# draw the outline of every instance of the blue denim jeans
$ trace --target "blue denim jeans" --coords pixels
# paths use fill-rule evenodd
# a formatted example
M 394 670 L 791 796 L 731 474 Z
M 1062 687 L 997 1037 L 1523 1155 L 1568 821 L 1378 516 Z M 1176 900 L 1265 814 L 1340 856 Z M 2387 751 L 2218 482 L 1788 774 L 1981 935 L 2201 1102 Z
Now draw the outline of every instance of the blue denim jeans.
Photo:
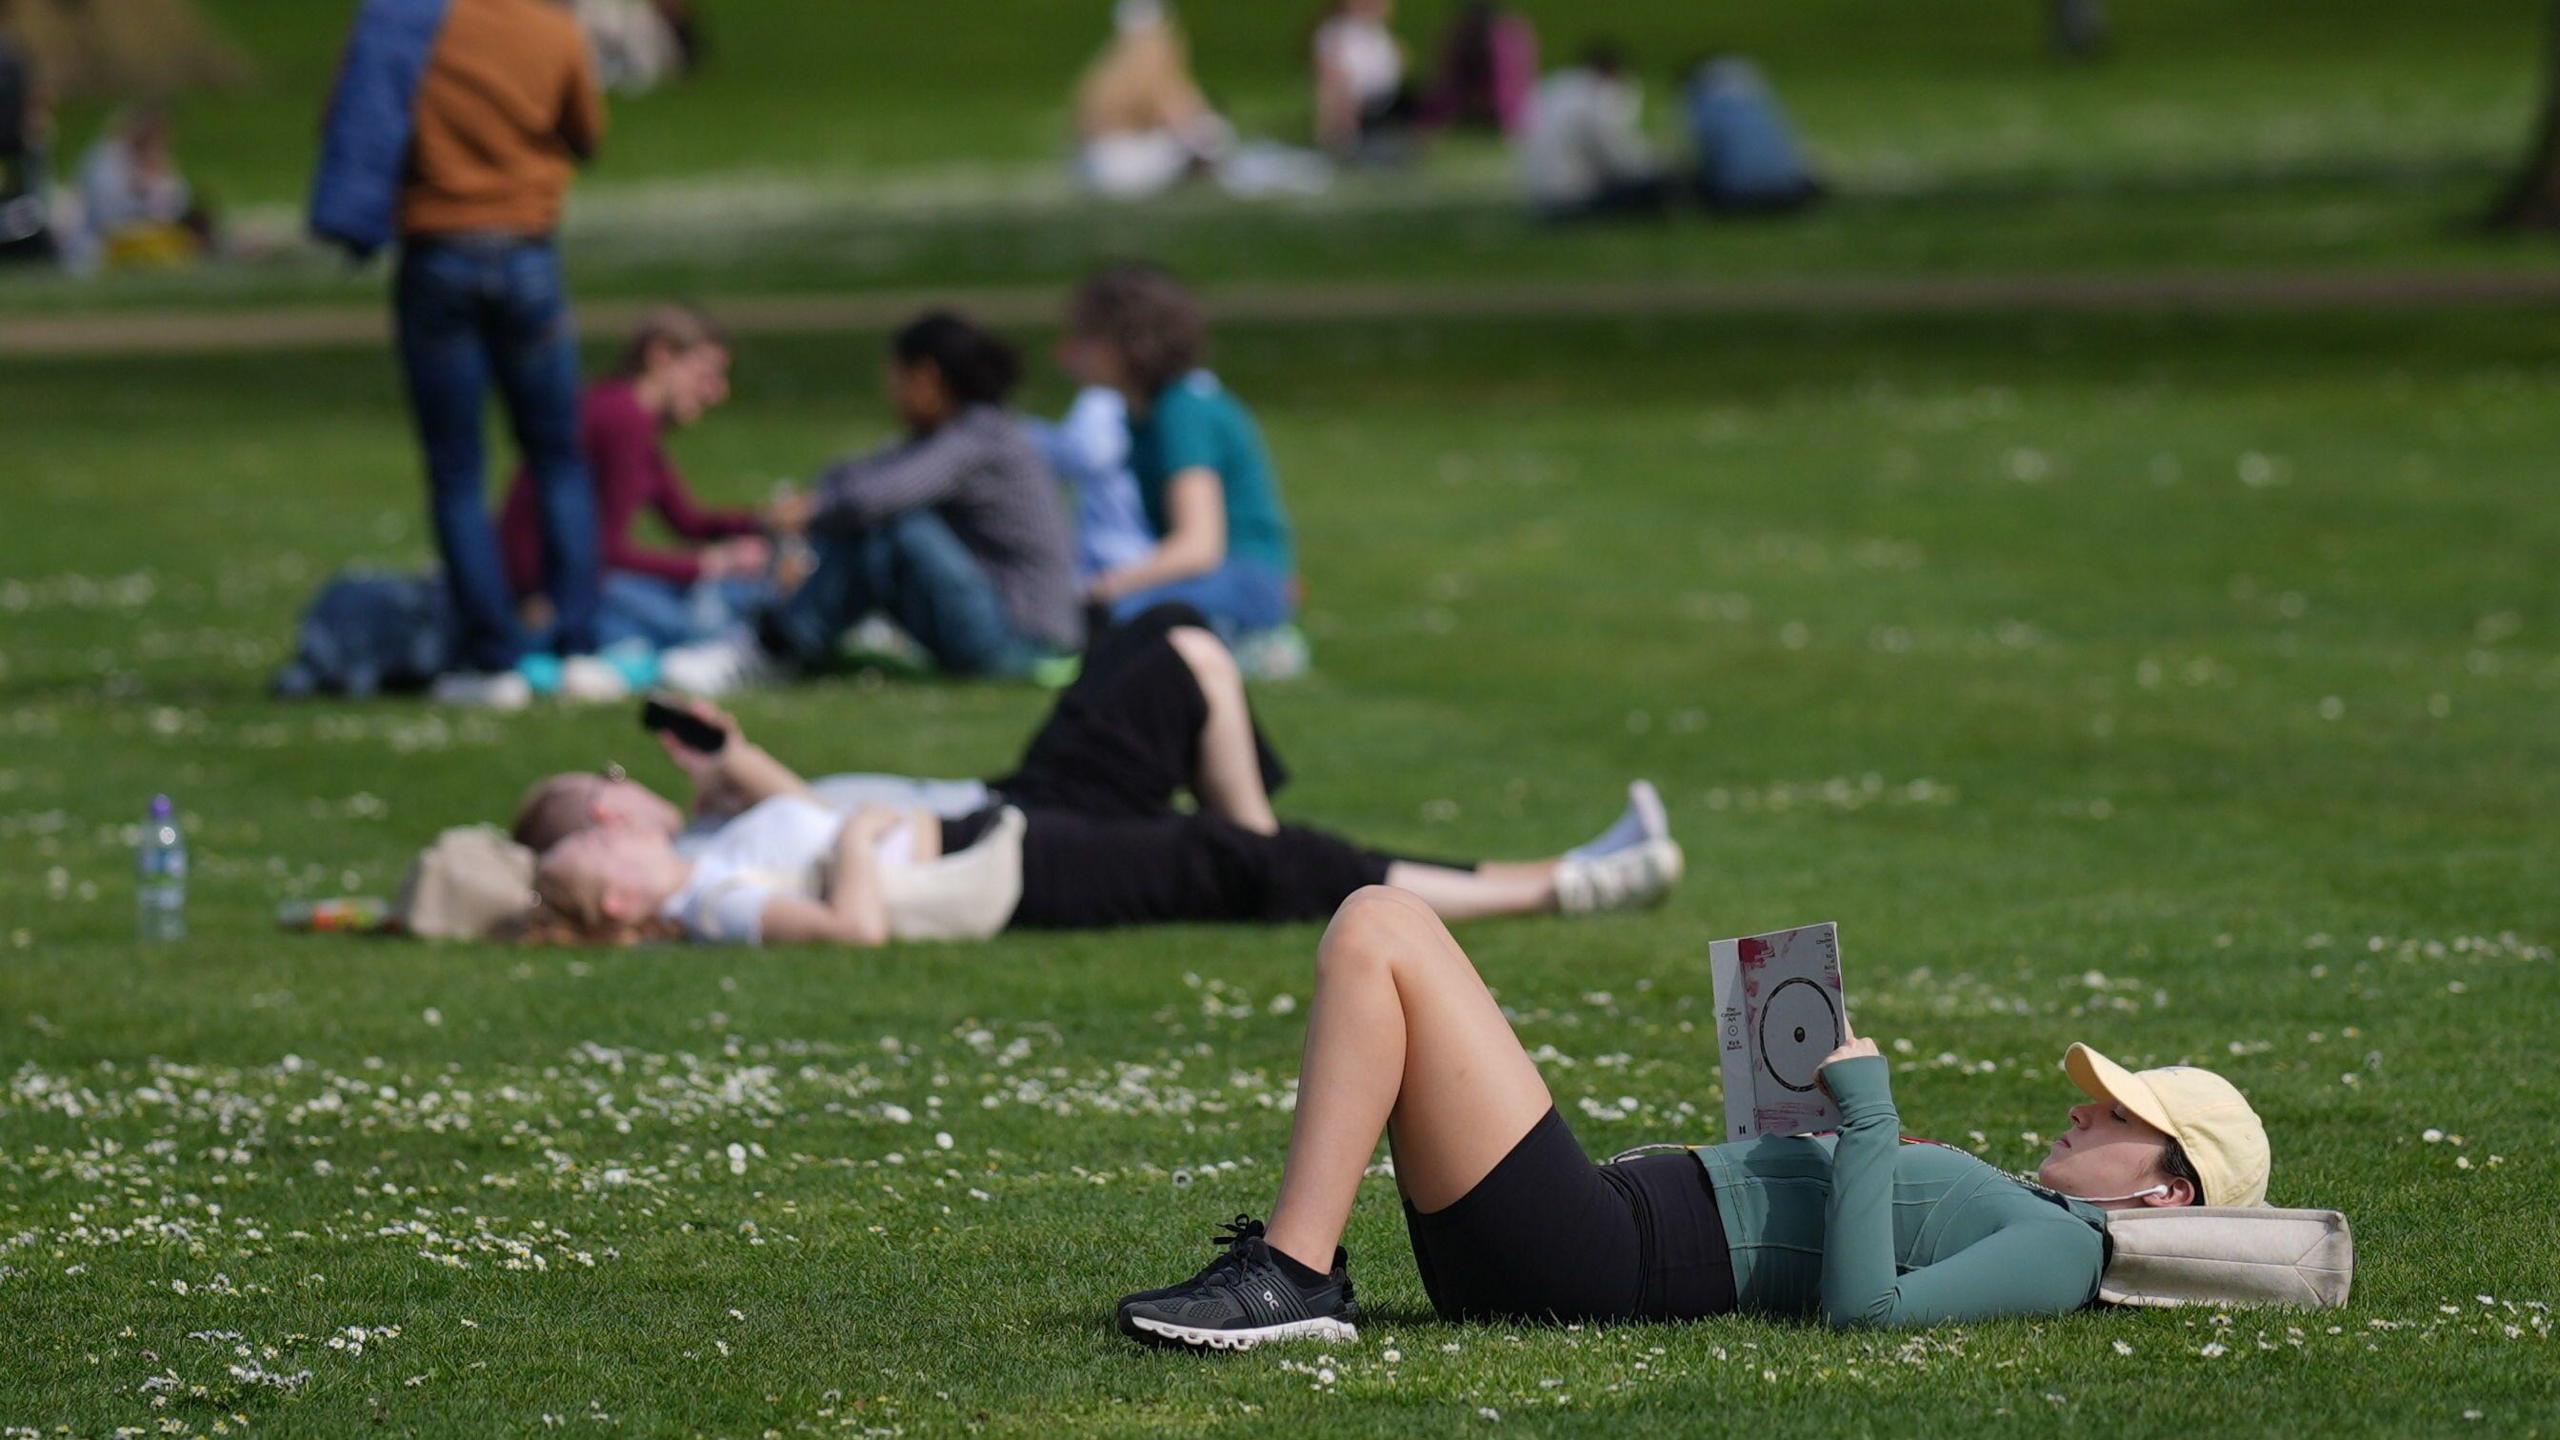
M 704 580 L 688 588 L 654 575 L 612 570 L 604 574 L 597 625 L 600 644 L 608 648 L 635 640 L 657 650 L 714 639 L 772 603 L 774 588 L 764 581 L 744 579 Z
M 818 567 L 789 599 L 765 615 L 759 630 L 766 649 L 801 664 L 820 664 L 833 655 L 844 631 L 871 611 L 883 611 L 923 646 L 943 669 L 956 674 L 1021 677 L 1050 652 L 1014 627 L 993 580 L 940 516 L 921 506 L 849 535 L 812 536 Z
M 1189 604 L 1202 612 L 1222 639 L 1232 644 L 1239 636 L 1280 626 L 1292 620 L 1296 609 L 1291 578 L 1256 560 L 1231 558 L 1212 571 L 1121 597 L 1110 608 L 1114 623 L 1124 622 L 1154 606 L 1169 603 Z
M 597 647 L 599 544 L 593 487 L 578 441 L 578 370 L 574 336 L 556 251 L 547 240 L 499 236 L 413 238 L 404 248 L 394 285 L 397 346 L 426 463 L 432 522 L 461 631 L 460 667 L 488 672 L 510 669 L 525 647 L 487 506 L 483 408 L 493 381 L 538 492 L 547 587 L 557 612 L 557 639 L 563 654 L 589 653 Z

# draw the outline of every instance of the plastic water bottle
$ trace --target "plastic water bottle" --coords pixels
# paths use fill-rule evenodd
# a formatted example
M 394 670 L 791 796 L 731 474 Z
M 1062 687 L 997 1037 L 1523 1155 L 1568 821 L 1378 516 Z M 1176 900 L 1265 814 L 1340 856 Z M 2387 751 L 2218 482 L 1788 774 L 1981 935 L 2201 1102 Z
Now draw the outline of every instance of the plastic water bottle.
M 185 913 L 187 850 L 168 795 L 154 796 L 137 850 L 137 934 L 143 942 L 157 942 L 182 940 L 186 934 Z

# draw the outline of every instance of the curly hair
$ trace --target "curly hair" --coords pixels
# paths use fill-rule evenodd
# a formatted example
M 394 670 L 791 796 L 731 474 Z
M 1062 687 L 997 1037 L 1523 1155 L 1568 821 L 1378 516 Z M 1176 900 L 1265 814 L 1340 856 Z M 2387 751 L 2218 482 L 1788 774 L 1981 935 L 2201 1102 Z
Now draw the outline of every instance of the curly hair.
M 1133 391 L 1151 397 L 1205 363 L 1208 349 L 1207 322 L 1199 302 L 1187 286 L 1163 268 L 1140 262 L 1125 262 L 1104 267 L 1084 280 L 1070 304 L 1068 324 L 1071 333 L 1106 345 L 1119 356 Z
M 1006 341 L 954 311 L 934 309 L 912 319 L 891 337 L 891 354 L 901 367 L 912 367 L 928 361 L 935 365 L 952 397 L 960 405 L 1003 405 L 1021 380 L 1022 366 L 1018 352 Z

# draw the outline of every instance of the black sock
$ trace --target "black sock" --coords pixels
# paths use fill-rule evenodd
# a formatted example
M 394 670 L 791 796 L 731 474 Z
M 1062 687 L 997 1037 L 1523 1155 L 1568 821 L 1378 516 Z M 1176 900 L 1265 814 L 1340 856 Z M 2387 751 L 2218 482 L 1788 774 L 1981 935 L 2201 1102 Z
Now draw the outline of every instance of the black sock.
M 1273 1247 L 1269 1252 L 1284 1274 L 1302 1290 L 1317 1288 L 1329 1282 L 1328 1276 L 1307 1266 L 1285 1252 Z
M 767 655 L 790 663 L 802 663 L 808 658 L 801 655 L 781 621 L 777 610 L 768 609 L 759 616 L 754 627 L 756 643 Z

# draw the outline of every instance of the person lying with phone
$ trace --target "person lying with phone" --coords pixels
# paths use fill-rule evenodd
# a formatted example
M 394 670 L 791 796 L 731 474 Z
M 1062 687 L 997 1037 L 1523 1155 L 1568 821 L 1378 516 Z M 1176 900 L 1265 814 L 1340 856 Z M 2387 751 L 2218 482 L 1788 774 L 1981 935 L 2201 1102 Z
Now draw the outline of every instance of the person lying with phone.
M 1605 835 L 1564 855 L 1529 862 L 1447 863 L 1386 854 L 1277 817 L 1270 796 L 1288 776 L 1255 722 L 1235 660 L 1188 606 L 1163 606 L 1101 638 L 1010 775 L 990 783 L 981 804 L 954 814 L 928 802 L 839 807 L 740 732 L 734 719 L 707 704 L 662 702 L 645 713 L 695 790 L 695 820 L 641 784 L 618 776 L 557 775 L 533 787 L 518 817 L 517 838 L 543 853 L 538 886 L 548 905 L 548 939 L 607 939 L 655 932 L 752 943 L 800 940 L 874 944 L 905 932 L 897 905 L 913 872 L 989 844 L 1010 848 L 998 863 L 979 867 L 1010 887 L 995 928 L 1080 928 L 1143 923 L 1320 920 L 1360 886 L 1392 881 L 1454 918 L 1614 909 L 1655 902 L 1678 880 L 1684 861 L 1651 786 L 1637 782 L 1627 810 Z M 1197 809 L 1175 808 L 1185 790 Z

